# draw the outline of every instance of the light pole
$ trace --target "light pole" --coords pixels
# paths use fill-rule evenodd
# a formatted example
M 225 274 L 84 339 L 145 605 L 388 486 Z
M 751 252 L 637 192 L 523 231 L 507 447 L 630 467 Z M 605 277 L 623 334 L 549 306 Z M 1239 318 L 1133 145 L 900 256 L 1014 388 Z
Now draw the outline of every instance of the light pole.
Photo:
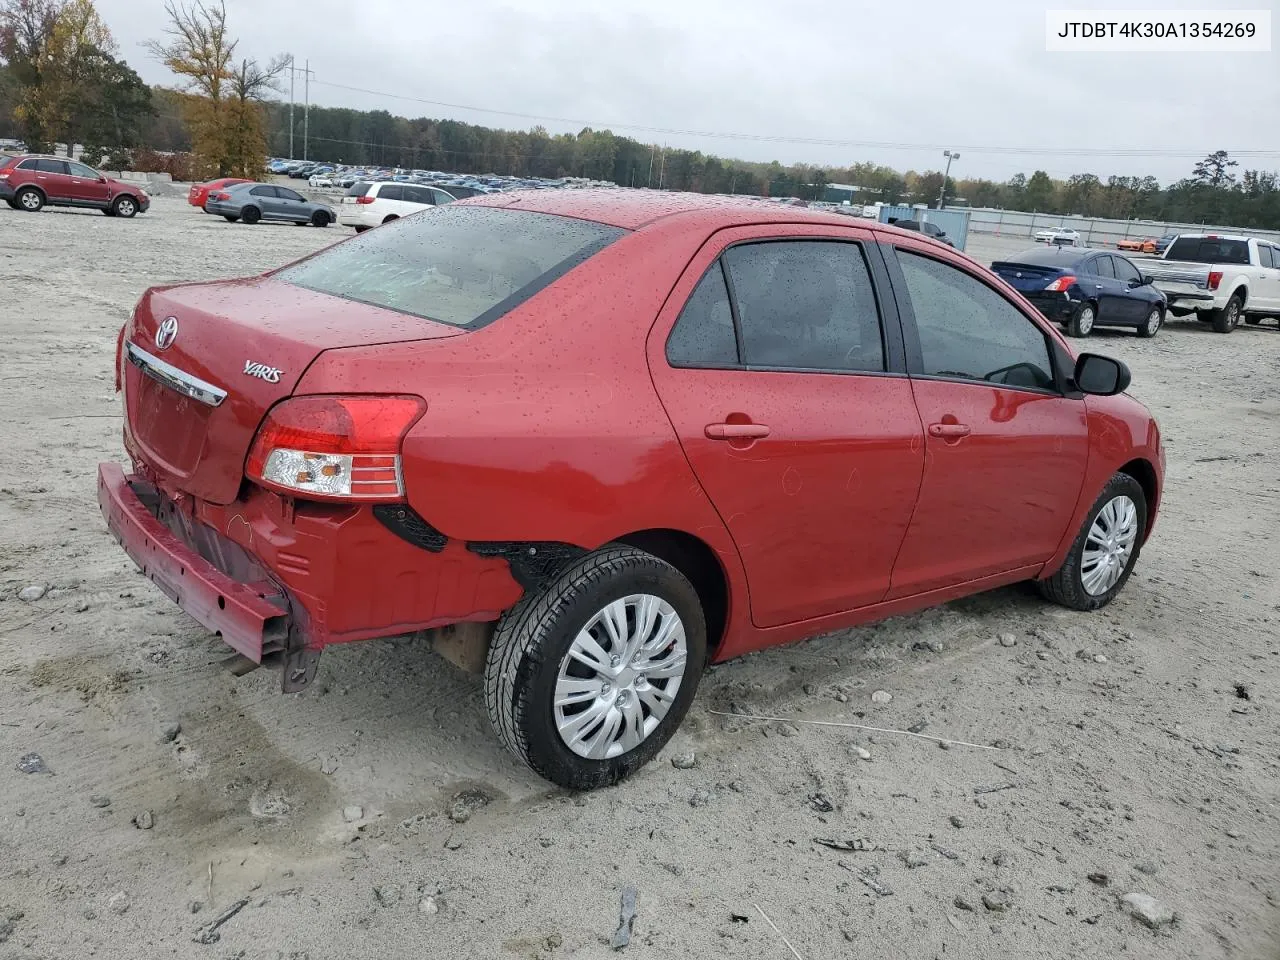
M 942 210 L 945 197 L 945 190 L 950 168 L 951 162 L 960 158 L 960 153 L 949 150 L 944 150 L 944 155 L 947 159 L 946 170 L 941 186 L 938 204 L 938 209 Z
M 292 54 L 289 54 L 290 86 L 289 121 L 289 156 L 290 160 L 294 160 L 294 59 Z

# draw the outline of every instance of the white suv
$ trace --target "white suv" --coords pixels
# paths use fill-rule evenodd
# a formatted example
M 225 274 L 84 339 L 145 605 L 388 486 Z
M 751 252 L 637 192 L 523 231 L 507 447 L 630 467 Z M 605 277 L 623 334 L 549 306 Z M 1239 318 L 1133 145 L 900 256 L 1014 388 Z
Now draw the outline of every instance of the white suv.
M 351 185 L 340 202 L 338 213 L 339 224 L 354 227 L 357 233 L 378 225 L 412 214 L 430 206 L 452 203 L 456 198 L 441 188 L 401 182 L 360 182 Z

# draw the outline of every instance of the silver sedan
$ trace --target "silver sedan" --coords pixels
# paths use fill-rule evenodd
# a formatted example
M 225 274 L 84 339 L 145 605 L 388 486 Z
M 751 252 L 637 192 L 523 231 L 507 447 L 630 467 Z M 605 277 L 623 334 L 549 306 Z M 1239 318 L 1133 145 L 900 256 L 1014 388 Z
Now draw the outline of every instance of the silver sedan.
M 251 182 L 225 187 L 210 194 L 205 204 L 205 212 L 224 216 L 230 223 L 240 220 L 249 225 L 264 220 L 273 220 L 300 223 L 309 223 L 317 227 L 326 227 L 336 220 L 336 212 L 326 204 L 311 201 L 289 187 Z

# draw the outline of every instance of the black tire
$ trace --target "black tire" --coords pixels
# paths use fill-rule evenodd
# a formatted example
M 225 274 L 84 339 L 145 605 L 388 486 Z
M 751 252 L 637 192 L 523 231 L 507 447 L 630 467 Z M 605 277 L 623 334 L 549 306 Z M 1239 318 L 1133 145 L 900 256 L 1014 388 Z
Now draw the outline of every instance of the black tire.
M 392 214 L 385 217 L 382 223 L 386 224 L 400 218 L 396 215 Z
M 18 206 L 15 200 L 10 198 L 5 201 L 9 207 L 14 209 L 18 209 Z
M 27 212 L 39 212 L 45 204 L 45 198 L 39 190 L 31 187 L 22 187 L 15 194 L 15 201 L 17 209 Z
M 355 233 L 359 234 L 364 232 L 370 228 L 366 226 L 355 226 L 354 229 Z
M 1037 586 L 1045 598 L 1068 608 L 1080 611 L 1092 611 L 1107 605 L 1124 586 L 1139 558 L 1147 520 L 1147 503 L 1142 487 L 1132 476 L 1118 472 L 1108 482 L 1088 513 L 1060 569 L 1049 578 L 1038 581 Z M 1118 496 L 1127 496 L 1137 508 L 1137 535 L 1127 563 L 1115 584 L 1103 594 L 1093 595 L 1085 589 L 1081 575 L 1084 551 L 1089 532 L 1098 515 L 1106 505 Z
M 224 214 L 224 218 L 229 222 L 237 222 L 239 219 L 238 215 Z
M 1214 331 L 1220 333 L 1230 333 L 1238 325 L 1243 305 L 1243 299 L 1238 292 L 1231 296 L 1225 307 L 1212 313 L 1211 320 Z
M 1138 329 L 1138 336 L 1145 338 L 1152 338 L 1157 334 L 1162 325 L 1164 320 L 1164 316 L 1163 312 L 1159 306 L 1153 306 L 1150 310 L 1145 321 Z
M 313 213 L 310 221 L 312 226 L 319 228 L 323 228 L 328 227 L 331 221 L 328 213 L 322 210 L 318 210 Z
M 138 203 L 136 199 L 130 196 L 124 195 L 116 198 L 112 205 L 112 210 L 115 216 L 128 219 L 134 217 L 138 211 Z
M 1096 325 L 1096 306 L 1091 302 L 1086 302 L 1080 306 L 1068 322 L 1067 329 L 1068 335 L 1074 338 L 1088 337 Z
M 694 697 L 706 657 L 706 626 L 697 592 L 683 574 L 667 562 L 636 548 L 616 546 L 601 549 L 577 562 L 540 593 L 529 592 L 499 620 L 487 657 L 485 672 L 485 700 L 491 722 L 503 744 L 543 778 L 570 790 L 588 790 L 617 783 L 653 758 L 668 741 L 684 717 Z M 609 759 L 591 761 L 568 748 L 556 726 L 553 703 L 560 666 L 579 631 L 599 611 L 613 601 L 635 593 L 649 593 L 670 603 L 684 625 L 687 657 L 685 671 L 671 708 L 650 735 L 630 751 Z
M 240 216 L 244 223 L 250 225 L 258 223 L 261 219 L 261 212 L 257 207 L 249 206 L 242 209 Z

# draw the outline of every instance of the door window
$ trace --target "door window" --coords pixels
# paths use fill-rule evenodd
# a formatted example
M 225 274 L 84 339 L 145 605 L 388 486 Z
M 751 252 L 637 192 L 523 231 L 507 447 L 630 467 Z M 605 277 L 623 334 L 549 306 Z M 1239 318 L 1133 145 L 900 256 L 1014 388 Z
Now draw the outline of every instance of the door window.
M 18 169 L 25 170 L 38 170 L 40 160 L 32 158 L 24 160 L 18 165 Z
M 254 196 L 265 198 L 273 198 L 277 197 L 277 188 L 264 185 L 255 187 L 249 192 Z
M 1125 282 L 1136 281 L 1141 279 L 1140 273 L 1130 261 L 1121 257 L 1111 257 L 1110 259 L 1114 267 L 1117 279 Z
M 40 172 L 63 175 L 67 174 L 67 165 L 65 161 L 43 158 L 36 161 L 36 169 Z
M 685 367 L 719 367 L 736 365 L 740 362 L 728 292 L 721 263 L 717 261 L 706 273 L 695 289 L 678 318 L 667 343 L 666 354 L 670 365 Z
M 288 188 L 282 187 L 276 187 L 275 189 L 278 196 L 283 199 L 301 202 L 306 202 L 306 199 L 300 194 Z
M 761 367 L 842 371 L 881 371 L 885 370 L 880 320 L 869 273 L 860 245 L 848 242 L 799 240 L 752 243 L 730 248 L 723 257 L 737 308 L 744 364 Z
M 1271 268 L 1277 266 L 1276 262 L 1273 255 L 1273 248 L 1263 245 L 1259 245 L 1259 250 L 1260 262 L 1263 267 Z
M 900 250 L 896 253 L 903 271 L 920 343 L 924 375 L 978 381 L 1022 388 L 1055 389 L 1052 361 L 1045 332 L 1002 296 L 966 272 L 932 259 Z
M 398 184 L 386 184 L 381 187 L 378 193 L 378 199 L 387 200 L 400 201 L 404 199 L 404 188 Z
M 1100 256 L 1095 258 L 1092 264 L 1092 271 L 1095 275 L 1106 278 L 1116 278 L 1116 273 L 1112 263 L 1112 258 L 1108 256 Z
M 67 162 L 71 175 L 76 177 L 94 180 L 96 181 L 99 175 L 96 171 L 83 164 L 75 162 Z
M 403 188 L 404 195 L 404 199 L 409 202 L 424 205 L 434 205 L 434 197 L 431 190 L 425 187 L 407 186 Z

